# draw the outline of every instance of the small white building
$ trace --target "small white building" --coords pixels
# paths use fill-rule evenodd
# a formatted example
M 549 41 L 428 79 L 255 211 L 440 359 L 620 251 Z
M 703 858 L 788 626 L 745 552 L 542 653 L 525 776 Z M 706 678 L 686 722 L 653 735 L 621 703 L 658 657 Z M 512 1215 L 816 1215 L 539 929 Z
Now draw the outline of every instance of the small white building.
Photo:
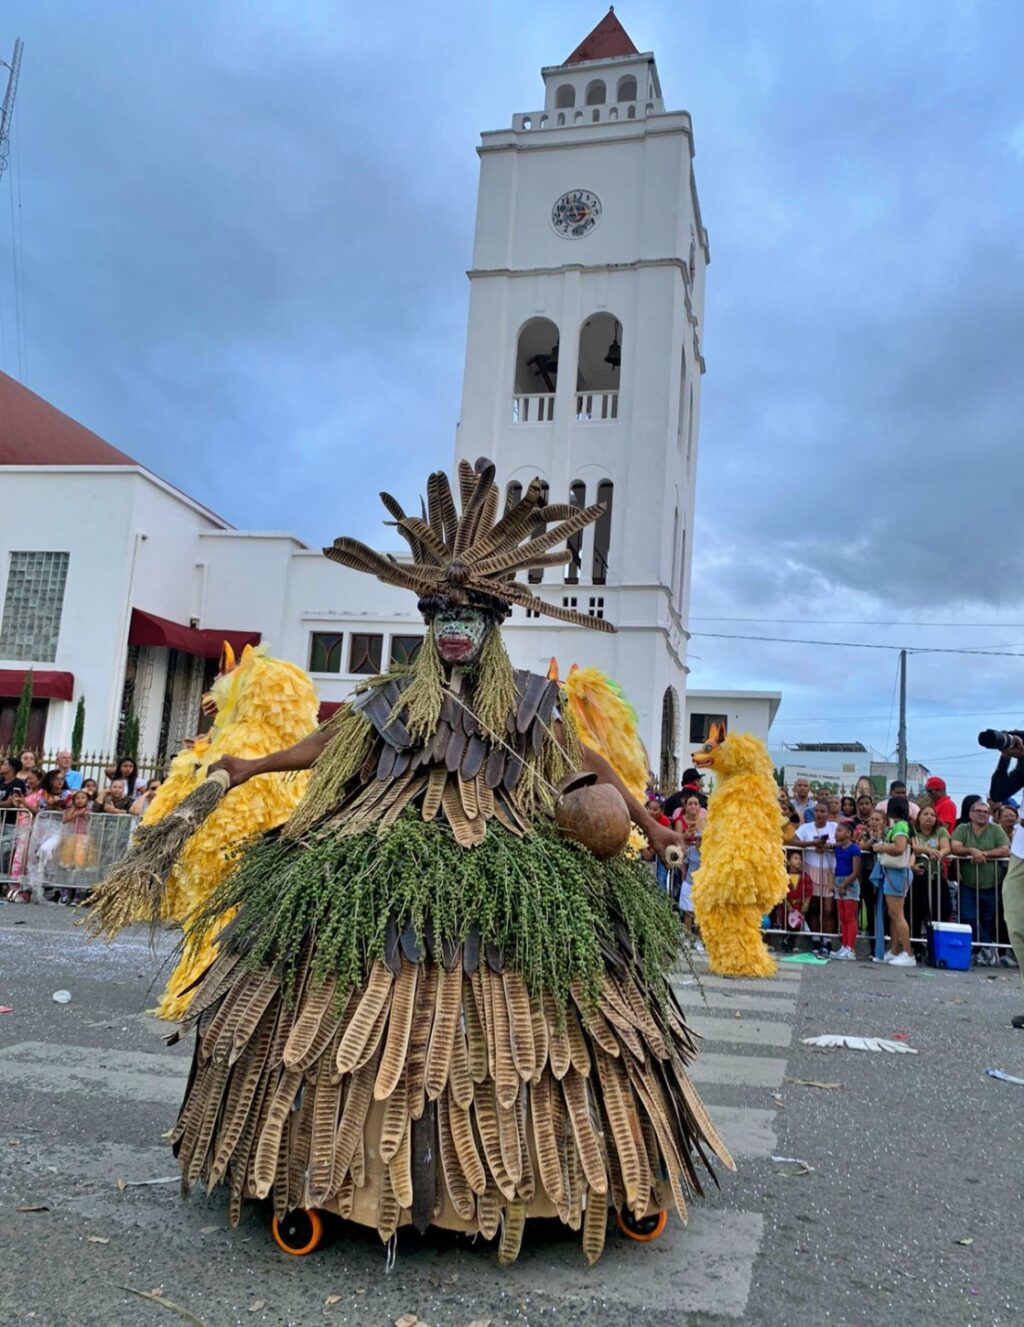
M 685 698 L 685 719 L 683 729 L 683 761 L 689 764 L 688 755 L 706 741 L 712 725 L 716 724 L 727 731 L 748 732 L 767 744 L 771 726 L 781 703 L 782 692 L 776 691 L 688 689 Z
M 544 106 L 512 117 L 511 127 L 483 134 L 463 392 L 455 458 L 492 457 L 501 486 L 514 490 L 539 474 L 554 501 L 606 504 L 606 515 L 573 543 L 573 565 L 536 573 L 539 595 L 617 623 L 618 635 L 598 633 L 515 610 L 505 635 L 515 664 L 545 670 L 554 655 L 564 673 L 575 662 L 598 665 L 619 681 L 637 709 L 653 768 L 672 786 L 680 769 L 686 645 L 701 379 L 705 267 L 710 256 L 693 173 L 693 128 L 687 112 L 666 110 L 653 54 L 638 52 L 611 11 L 564 63 L 543 69 Z M 0 524 L 0 749 L 8 739 L 25 669 L 33 668 L 36 700 L 30 742 L 52 748 L 69 740 L 76 698 L 86 697 L 85 747 L 113 751 L 129 704 L 141 722 L 140 751 L 165 755 L 196 729 L 201 694 L 213 677 L 223 638 L 268 642 L 276 653 L 311 669 L 327 710 L 336 706 L 359 678 L 415 651 L 424 629 L 412 595 L 329 562 L 290 533 L 240 531 L 11 379 L 0 374 L 0 482 L 5 512 L 32 511 L 32 522 Z M 741 725 L 767 730 L 776 693 L 719 693 Z M 423 457 L 423 478 L 443 458 Z

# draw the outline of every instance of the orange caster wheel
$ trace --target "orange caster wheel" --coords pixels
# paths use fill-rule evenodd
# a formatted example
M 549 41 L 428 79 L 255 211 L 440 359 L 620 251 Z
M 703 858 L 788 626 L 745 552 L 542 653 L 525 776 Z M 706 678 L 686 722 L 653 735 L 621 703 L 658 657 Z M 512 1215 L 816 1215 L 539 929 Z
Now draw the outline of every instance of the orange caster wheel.
M 616 1212 L 616 1222 L 621 1232 L 631 1239 L 640 1242 L 650 1242 L 658 1238 L 664 1231 L 667 1221 L 667 1213 L 662 1211 L 637 1220 L 629 1210 Z
M 298 1257 L 308 1255 L 321 1244 L 323 1236 L 323 1223 L 319 1212 L 314 1209 L 296 1209 L 286 1215 L 283 1221 L 279 1222 L 276 1216 L 272 1220 L 272 1231 L 275 1242 L 287 1254 Z

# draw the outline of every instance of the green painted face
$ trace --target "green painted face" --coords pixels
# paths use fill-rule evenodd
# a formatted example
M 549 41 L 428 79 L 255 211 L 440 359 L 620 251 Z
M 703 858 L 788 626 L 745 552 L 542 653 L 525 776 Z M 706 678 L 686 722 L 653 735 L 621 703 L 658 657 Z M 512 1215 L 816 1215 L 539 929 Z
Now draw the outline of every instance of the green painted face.
M 440 612 L 434 617 L 433 625 L 436 648 L 443 662 L 451 666 L 465 667 L 474 664 L 479 658 L 483 645 L 494 625 L 493 620 L 480 609 L 465 607 Z

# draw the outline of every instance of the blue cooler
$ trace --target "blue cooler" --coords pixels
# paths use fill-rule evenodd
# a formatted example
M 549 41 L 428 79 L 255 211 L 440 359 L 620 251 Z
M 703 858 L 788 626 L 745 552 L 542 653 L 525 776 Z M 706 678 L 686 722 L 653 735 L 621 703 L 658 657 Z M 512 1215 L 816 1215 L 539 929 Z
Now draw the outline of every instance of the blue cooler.
M 970 969 L 971 959 L 972 931 L 969 925 L 957 923 L 933 922 L 928 925 L 928 943 L 931 961 L 935 967 L 966 971 Z

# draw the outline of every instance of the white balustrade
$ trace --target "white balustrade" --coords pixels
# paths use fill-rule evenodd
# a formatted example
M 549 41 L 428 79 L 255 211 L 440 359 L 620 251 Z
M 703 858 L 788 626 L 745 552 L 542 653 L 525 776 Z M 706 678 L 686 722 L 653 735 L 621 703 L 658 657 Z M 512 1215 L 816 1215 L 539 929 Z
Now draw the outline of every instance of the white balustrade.
M 654 103 L 618 102 L 609 104 L 579 106 L 521 113 L 513 116 L 513 130 L 525 132 L 570 127 L 575 125 L 634 120 L 654 113 Z
M 585 392 L 577 394 L 576 416 L 577 422 L 615 422 L 618 417 L 618 390 L 599 392 Z
M 513 398 L 512 423 L 517 424 L 538 424 L 551 422 L 554 418 L 555 393 L 543 393 L 541 394 L 517 394 Z

